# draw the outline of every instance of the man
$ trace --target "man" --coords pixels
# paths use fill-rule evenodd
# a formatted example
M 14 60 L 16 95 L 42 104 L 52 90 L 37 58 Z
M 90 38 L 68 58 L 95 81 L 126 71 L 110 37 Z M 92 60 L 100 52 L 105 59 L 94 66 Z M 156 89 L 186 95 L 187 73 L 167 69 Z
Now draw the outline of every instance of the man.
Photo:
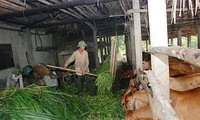
M 23 82 L 22 76 L 21 72 L 19 68 L 14 68 L 13 72 L 11 72 L 13 73 L 9 75 L 7 79 L 7 88 L 12 87 L 18 87 L 23 88 L 24 87 Z
M 93 95 L 94 95 L 93 85 L 92 80 L 91 82 L 87 75 L 81 74 L 84 73 L 88 73 L 89 71 L 89 62 L 88 53 L 89 52 L 85 51 L 85 47 L 87 46 L 85 42 L 86 41 L 79 41 L 78 45 L 78 49 L 74 52 L 73 53 L 65 63 L 64 67 L 67 68 L 69 64 L 73 62 L 74 60 L 75 62 L 75 70 L 80 71 L 79 73 L 76 73 L 77 77 L 76 81 L 77 83 L 78 91 L 78 95 L 82 95 L 83 90 L 83 86 L 85 80 L 86 82 L 87 88 L 92 96 Z M 81 72 L 83 73 L 80 73 Z

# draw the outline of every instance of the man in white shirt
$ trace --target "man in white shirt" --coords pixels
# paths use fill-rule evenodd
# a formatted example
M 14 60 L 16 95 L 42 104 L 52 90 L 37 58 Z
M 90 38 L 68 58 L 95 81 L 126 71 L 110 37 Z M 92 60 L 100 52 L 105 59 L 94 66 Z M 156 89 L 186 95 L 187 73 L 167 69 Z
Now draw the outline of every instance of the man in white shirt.
M 85 80 L 86 82 L 87 88 L 92 96 L 93 94 L 94 96 L 93 82 L 89 79 L 85 76 L 87 75 L 81 74 L 84 73 L 88 73 L 89 71 L 89 62 L 88 53 L 85 49 L 86 45 L 85 41 L 79 41 L 78 45 L 78 49 L 74 52 L 73 53 L 65 63 L 64 67 L 67 68 L 69 64 L 73 62 L 74 60 L 75 62 L 75 70 L 82 72 L 82 73 L 76 73 L 77 77 L 76 81 L 77 83 L 78 90 L 78 94 L 81 95 L 83 91 L 83 84 Z

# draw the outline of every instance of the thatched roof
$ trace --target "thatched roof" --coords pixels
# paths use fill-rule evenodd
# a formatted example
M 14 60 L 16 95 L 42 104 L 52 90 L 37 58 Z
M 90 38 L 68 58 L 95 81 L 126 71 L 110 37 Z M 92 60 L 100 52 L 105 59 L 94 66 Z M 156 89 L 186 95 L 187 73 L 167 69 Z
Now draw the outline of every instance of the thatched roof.
M 11 24 L 16 25 L 22 28 L 22 29 L 27 28 L 34 29 L 38 28 L 42 28 L 49 32 L 60 30 L 70 31 L 75 30 L 83 30 L 87 32 L 91 32 L 93 30 L 87 25 L 89 24 L 94 26 L 103 34 L 114 34 L 117 29 L 119 34 L 123 34 L 126 30 L 125 24 L 129 19 L 130 14 L 135 11 L 132 8 L 132 0 L 1 0 L 0 5 L 0 21 L 7 24 Z M 199 18 L 199 9 L 198 11 L 200 5 L 199 0 L 167 0 L 166 2 L 169 37 L 176 37 L 177 32 L 180 28 L 182 31 L 182 35 L 186 36 L 191 35 L 195 35 L 197 30 L 197 26 Z M 141 17 L 142 33 L 143 37 L 148 37 L 148 0 L 140 0 L 140 9 Z

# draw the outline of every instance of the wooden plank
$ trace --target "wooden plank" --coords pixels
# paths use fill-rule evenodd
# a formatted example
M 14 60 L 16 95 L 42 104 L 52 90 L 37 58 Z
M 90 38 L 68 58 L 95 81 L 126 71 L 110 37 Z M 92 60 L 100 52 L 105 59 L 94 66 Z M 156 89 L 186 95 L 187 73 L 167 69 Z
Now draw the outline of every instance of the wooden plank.
M 161 54 L 170 56 L 175 57 L 179 59 L 183 60 L 196 66 L 200 67 L 200 49 L 190 48 L 184 48 L 180 46 L 169 47 L 165 47 L 161 46 L 163 47 L 150 47 L 149 51 L 150 51 L 151 54 Z
M 154 104 L 155 105 L 157 110 L 156 113 L 158 115 L 158 119 L 161 120 L 179 120 L 179 119 L 176 113 L 169 102 L 169 99 L 165 97 L 161 91 L 163 90 L 160 90 L 164 88 L 160 87 L 160 83 L 158 83 L 158 81 L 155 77 L 152 71 L 148 70 L 150 71 L 146 71 L 147 76 L 149 80 L 151 88 L 153 92 L 153 96 Z

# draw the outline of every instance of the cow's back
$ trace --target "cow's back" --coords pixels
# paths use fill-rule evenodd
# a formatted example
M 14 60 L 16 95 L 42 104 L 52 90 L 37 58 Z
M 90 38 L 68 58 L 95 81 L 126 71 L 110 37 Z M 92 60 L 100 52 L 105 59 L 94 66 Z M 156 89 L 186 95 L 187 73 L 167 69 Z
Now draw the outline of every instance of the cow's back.
M 199 88 L 192 90 L 183 92 L 179 92 L 171 90 L 170 92 L 170 96 L 172 101 L 172 105 L 174 109 L 178 115 L 181 120 L 200 120 L 200 88 Z

